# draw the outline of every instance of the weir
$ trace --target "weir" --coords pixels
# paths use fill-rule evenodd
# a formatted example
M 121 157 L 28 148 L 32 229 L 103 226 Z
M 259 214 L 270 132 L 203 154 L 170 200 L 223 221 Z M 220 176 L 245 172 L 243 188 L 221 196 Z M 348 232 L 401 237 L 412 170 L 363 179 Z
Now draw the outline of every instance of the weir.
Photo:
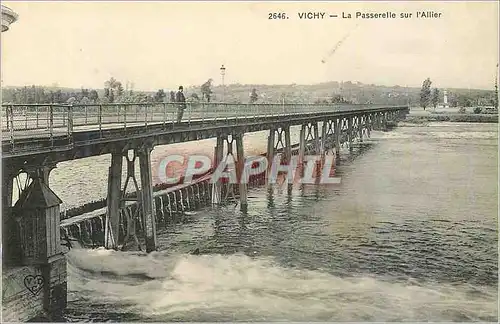
M 92 246 L 102 245 L 110 249 L 139 249 L 150 253 L 158 248 L 157 226 L 173 221 L 176 216 L 210 204 L 223 204 L 229 200 L 239 200 L 241 211 L 246 211 L 249 204 L 247 192 L 251 183 L 261 183 L 272 175 L 271 162 L 263 173 L 251 176 L 250 183 L 225 181 L 221 177 L 212 182 L 209 174 L 189 183 L 154 192 L 152 183 L 151 152 L 155 146 L 212 138 L 217 138 L 214 150 L 214 167 L 224 162 L 232 167 L 237 179 L 243 178 L 246 162 L 243 142 L 244 134 L 259 131 L 269 131 L 266 158 L 291 164 L 295 153 L 302 168 L 313 161 L 304 161 L 304 156 L 313 154 L 338 157 L 342 146 L 346 145 L 352 151 L 354 139 L 361 141 L 373 130 L 385 129 L 388 121 L 398 121 L 409 111 L 407 107 L 360 106 L 352 105 L 235 105 L 214 103 L 195 106 L 189 104 L 185 114 L 186 120 L 179 124 L 166 116 L 174 116 L 174 107 L 167 104 L 148 106 L 122 104 L 123 114 L 111 116 L 105 112 L 116 105 L 99 105 L 99 109 L 90 110 L 88 106 L 71 105 L 7 106 L 5 121 L 2 125 L 3 192 L 2 216 L 3 228 L 3 284 L 6 289 L 3 296 L 3 317 L 12 321 L 25 321 L 43 312 L 51 318 L 66 306 L 66 263 L 62 248 L 61 237 L 76 237 Z M 63 221 L 61 226 L 59 207 L 62 202 L 50 188 L 49 182 L 50 172 L 59 162 L 111 153 L 111 163 L 109 167 L 106 206 L 103 210 Z M 299 146 L 294 149 L 291 143 L 291 126 L 300 126 Z M 13 307 L 36 295 L 36 306 L 29 309 L 17 309 Z M 15 180 L 19 191 L 19 199 L 13 206 L 12 201 Z M 134 162 L 139 159 L 140 179 L 135 178 Z M 122 171 L 125 158 L 127 177 L 122 187 Z M 50 116 L 48 123 L 39 123 L 39 115 Z M 128 185 L 133 185 L 135 196 L 127 194 Z M 25 181 L 21 183 L 20 174 L 25 176 Z M 40 114 L 46 108 L 49 115 Z M 215 173 L 225 171 L 214 169 Z

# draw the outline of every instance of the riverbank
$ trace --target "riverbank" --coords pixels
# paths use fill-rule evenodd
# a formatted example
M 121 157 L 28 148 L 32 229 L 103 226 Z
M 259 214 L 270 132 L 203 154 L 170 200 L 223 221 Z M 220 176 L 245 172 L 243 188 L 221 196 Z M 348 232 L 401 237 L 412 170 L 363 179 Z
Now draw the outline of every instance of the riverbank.
M 481 123 L 498 123 L 498 114 L 471 114 L 449 113 L 441 113 L 421 114 L 415 115 L 410 113 L 403 122 L 410 123 L 421 124 L 427 122 L 458 122 Z

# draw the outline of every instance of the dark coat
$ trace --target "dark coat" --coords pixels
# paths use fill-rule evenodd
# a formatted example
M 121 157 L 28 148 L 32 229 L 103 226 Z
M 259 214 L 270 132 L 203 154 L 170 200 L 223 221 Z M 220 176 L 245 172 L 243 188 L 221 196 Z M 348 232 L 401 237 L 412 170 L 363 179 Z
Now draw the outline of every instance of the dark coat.
M 176 102 L 181 103 L 185 103 L 186 99 L 185 101 L 185 97 L 183 93 L 184 92 L 178 91 L 176 94 Z

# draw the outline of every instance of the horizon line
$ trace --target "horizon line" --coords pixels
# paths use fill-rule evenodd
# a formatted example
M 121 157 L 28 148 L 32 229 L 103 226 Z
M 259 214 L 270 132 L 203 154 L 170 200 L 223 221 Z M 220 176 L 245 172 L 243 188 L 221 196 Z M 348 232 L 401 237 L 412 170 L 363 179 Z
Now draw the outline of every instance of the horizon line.
M 234 86 L 262 86 L 273 87 L 286 86 L 290 87 L 303 86 L 312 86 L 325 85 L 331 83 L 337 83 L 341 84 L 349 82 L 355 85 L 360 85 L 380 87 L 386 87 L 393 88 L 397 87 L 402 88 L 414 88 L 418 89 L 422 86 L 412 86 L 396 84 L 392 85 L 369 83 L 365 83 L 358 81 L 353 81 L 349 80 L 345 81 L 340 81 L 332 80 L 323 82 L 303 84 L 304 83 L 277 84 L 255 83 L 233 83 L 222 85 L 223 84 L 212 85 L 213 88 L 229 87 Z M 27 84 L 23 85 L 2 85 L 1 89 L 10 88 L 16 88 L 33 87 L 31 86 L 40 87 L 66 89 L 79 89 L 104 90 L 106 87 L 93 87 L 79 86 L 77 87 L 60 85 Z M 448 90 L 460 90 L 491 91 L 495 91 L 494 84 L 491 89 L 485 88 L 459 87 L 430 87 L 433 88 Z M 179 86 L 175 86 L 171 87 L 166 87 L 150 90 L 136 88 L 132 89 L 127 89 L 130 90 L 144 92 L 154 92 L 160 90 L 176 90 Z M 202 84 L 197 85 L 184 85 L 184 88 L 199 88 Z M 130 81 L 124 81 L 127 82 L 135 83 Z M 124 84 L 122 81 L 122 87 Z

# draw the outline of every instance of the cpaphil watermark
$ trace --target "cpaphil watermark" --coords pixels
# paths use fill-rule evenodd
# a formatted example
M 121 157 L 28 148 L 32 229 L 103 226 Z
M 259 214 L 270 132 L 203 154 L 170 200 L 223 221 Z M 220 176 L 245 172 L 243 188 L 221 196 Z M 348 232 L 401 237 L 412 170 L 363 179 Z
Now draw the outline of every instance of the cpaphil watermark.
M 234 184 L 246 184 L 251 183 L 253 179 L 259 178 L 264 179 L 270 184 L 294 183 L 299 184 L 340 184 L 342 178 L 335 176 L 335 158 L 331 155 L 306 155 L 299 161 L 299 156 L 292 156 L 291 161 L 284 161 L 282 155 L 276 155 L 272 161 L 263 156 L 248 156 L 242 164 L 238 164 L 232 155 L 228 155 L 216 166 L 211 157 L 202 154 L 188 155 L 175 154 L 167 156 L 160 160 L 155 171 L 157 182 L 173 185 L 178 184 L 189 184 L 201 177 L 209 178 L 210 183 L 224 182 Z

